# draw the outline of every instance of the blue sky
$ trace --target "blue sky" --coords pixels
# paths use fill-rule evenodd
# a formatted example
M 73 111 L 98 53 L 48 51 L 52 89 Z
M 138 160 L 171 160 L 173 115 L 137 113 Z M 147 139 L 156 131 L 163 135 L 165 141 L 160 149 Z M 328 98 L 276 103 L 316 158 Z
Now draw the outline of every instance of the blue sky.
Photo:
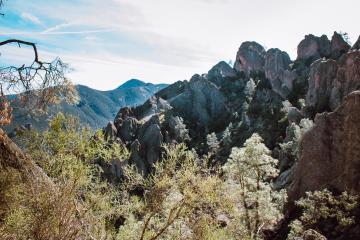
M 229 61 L 234 59 L 238 48 L 243 41 L 254 40 L 268 48 L 277 47 L 288 52 L 292 58 L 296 58 L 296 46 L 306 34 L 311 33 L 316 35 L 327 34 L 330 38 L 334 30 L 348 32 L 353 43 L 360 33 L 358 23 L 358 11 L 360 7 L 360 0 L 316 0 L 165 0 L 13 0 L 8 0 L 3 10 L 6 15 L 0 18 L 0 39 L 19 38 L 36 42 L 39 46 L 41 58 L 50 59 L 58 56 L 70 64 L 74 70 L 69 76 L 73 82 L 104 90 L 112 89 L 131 78 L 136 78 L 155 83 L 165 82 L 169 83 L 189 78 L 195 73 L 204 73 L 221 60 Z M 29 61 L 32 53 L 29 49 L 11 46 L 1 49 L 0 64 L 17 64 Z

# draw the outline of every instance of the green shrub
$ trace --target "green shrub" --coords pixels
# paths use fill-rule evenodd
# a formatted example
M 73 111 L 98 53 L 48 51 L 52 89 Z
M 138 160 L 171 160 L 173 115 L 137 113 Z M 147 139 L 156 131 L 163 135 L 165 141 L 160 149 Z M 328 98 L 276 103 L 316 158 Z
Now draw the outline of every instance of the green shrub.
M 350 228 L 355 222 L 354 211 L 358 205 L 358 197 L 345 192 L 335 197 L 329 190 L 325 189 L 321 191 L 307 192 L 305 197 L 296 202 L 296 205 L 302 209 L 302 213 L 299 219 L 293 221 L 291 225 L 291 231 L 289 235 L 289 239 L 295 239 L 302 234 L 305 230 L 312 229 L 316 230 L 330 239 L 334 239 L 340 236 Z

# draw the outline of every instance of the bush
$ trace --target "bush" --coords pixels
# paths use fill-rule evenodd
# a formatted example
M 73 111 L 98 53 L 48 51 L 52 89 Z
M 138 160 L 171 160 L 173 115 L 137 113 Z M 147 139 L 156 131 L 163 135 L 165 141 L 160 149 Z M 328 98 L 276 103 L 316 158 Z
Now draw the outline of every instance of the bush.
M 301 236 L 305 230 L 313 229 L 331 239 L 335 239 L 338 237 L 343 235 L 355 222 L 354 211 L 358 205 L 358 197 L 351 195 L 344 191 L 341 195 L 334 196 L 329 190 L 325 189 L 321 191 L 307 192 L 305 197 L 296 202 L 296 205 L 302 209 L 302 213 L 299 219 L 293 221 L 291 225 L 291 231 L 289 235 L 289 239 L 296 239 L 296 237 Z
M 4 170 L 1 175 L 10 187 L 1 186 L 1 191 L 4 196 L 8 196 L 1 205 L 2 209 L 1 214 L 4 221 L 0 222 L 0 228 L 5 236 L 15 236 L 15 239 L 73 239 L 86 238 L 100 239 L 109 238 L 115 234 L 115 227 L 112 221 L 119 217 L 118 210 L 118 191 L 106 181 L 100 177 L 101 169 L 94 163 L 97 158 L 107 162 L 113 159 L 127 159 L 128 153 L 119 145 L 107 145 L 100 131 L 95 135 L 85 128 L 80 128 L 78 121 L 74 118 L 58 114 L 49 124 L 49 129 L 43 132 L 32 131 L 26 132 L 18 139 L 25 148 L 27 153 L 35 160 L 49 178 L 46 185 L 39 181 L 27 181 L 17 175 L 15 170 L 11 172 Z
M 282 217 L 282 210 L 286 199 L 286 195 L 285 191 L 277 191 L 273 189 L 272 180 L 279 174 L 276 168 L 277 160 L 272 158 L 269 150 L 262 142 L 262 138 L 257 134 L 253 134 L 245 143 L 243 148 L 233 148 L 230 158 L 224 167 L 227 174 L 226 184 L 231 197 L 234 202 L 234 208 L 232 214 L 238 224 L 242 225 L 243 229 L 238 234 L 241 239 L 258 239 L 262 237 L 263 230 L 272 228 Z

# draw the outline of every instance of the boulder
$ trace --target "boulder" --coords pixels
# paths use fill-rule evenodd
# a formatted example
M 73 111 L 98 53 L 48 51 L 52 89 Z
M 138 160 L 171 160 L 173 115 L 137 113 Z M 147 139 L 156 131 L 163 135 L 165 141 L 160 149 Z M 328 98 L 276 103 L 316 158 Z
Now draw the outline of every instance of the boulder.
M 290 69 L 290 65 L 292 62 L 288 54 L 276 48 L 272 48 L 274 49 L 270 49 L 266 52 L 265 59 L 265 64 L 264 68 L 265 72 L 265 77 L 270 81 L 273 90 L 285 99 L 292 90 L 293 86 L 293 82 L 296 77 L 296 73 Z
M 337 59 L 338 58 L 343 54 L 347 52 L 350 48 L 350 46 L 344 39 L 342 35 L 336 32 L 334 32 L 334 33 L 331 40 L 331 56 L 333 59 Z
M 242 43 L 237 53 L 236 57 L 236 61 L 234 65 L 235 70 L 240 71 L 238 72 L 243 72 L 248 76 L 249 76 L 251 72 L 256 71 L 254 72 L 262 71 L 264 70 L 265 58 L 266 51 L 265 50 L 261 45 L 256 42 L 252 42 L 248 41 L 243 43 Z
M 306 97 L 306 105 L 312 109 L 316 113 L 330 110 L 331 111 L 335 110 L 342 102 L 344 97 L 352 91 L 360 89 L 360 51 L 351 51 L 341 56 L 339 60 L 336 61 L 331 59 L 325 60 L 320 59 L 314 62 L 311 66 L 308 82 L 308 91 Z
M 314 126 L 304 134 L 300 144 L 301 151 L 299 160 L 295 168 L 293 178 L 293 183 L 289 193 L 289 197 L 290 201 L 296 200 L 303 196 L 308 191 L 320 190 L 326 188 L 341 192 L 345 190 L 353 194 L 360 194 L 360 113 L 360 91 L 354 91 L 346 97 L 342 105 L 333 112 L 329 113 L 324 113 L 316 115 Z
M 304 39 L 300 42 L 297 48 L 297 59 L 300 60 L 315 60 L 324 57 L 329 57 L 331 54 L 331 43 L 325 34 L 320 37 L 315 36 L 311 34 L 308 35 L 306 35 Z

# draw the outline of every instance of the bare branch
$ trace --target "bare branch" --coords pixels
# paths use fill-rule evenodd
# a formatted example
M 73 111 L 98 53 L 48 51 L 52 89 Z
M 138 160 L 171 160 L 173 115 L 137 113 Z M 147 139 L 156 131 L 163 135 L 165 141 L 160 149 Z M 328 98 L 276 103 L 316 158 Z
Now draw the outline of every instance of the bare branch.
M 3 103 L 0 109 L 0 115 L 8 114 L 11 109 L 9 103 L 4 104 L 8 100 L 6 94 L 16 94 L 17 101 L 15 101 L 17 106 L 33 113 L 45 112 L 48 105 L 61 102 L 62 99 L 72 103 L 76 100 L 77 96 L 76 90 L 69 80 L 65 76 L 69 69 L 67 64 L 63 62 L 58 58 L 51 62 L 40 61 L 37 48 L 35 43 L 30 42 L 17 39 L 10 39 L 5 41 L 0 42 L 0 47 L 9 44 L 16 43 L 20 46 L 23 45 L 30 46 L 34 52 L 34 61 L 29 65 L 24 64 L 19 67 L 11 66 L 0 67 L 0 88 L 6 90 L 5 94 L 2 90 L 0 93 L 0 98 Z M 7 119 L 9 115 L 4 116 L 0 116 L 1 119 Z M 0 122 L 0 126 L 8 122 L 3 123 Z
M 41 64 L 41 62 L 39 61 L 37 48 L 35 44 L 35 43 L 30 42 L 16 39 L 10 39 L 8 40 L 7 40 L 0 42 L 0 46 L 2 46 L 13 43 L 18 43 L 20 48 L 20 46 L 21 44 L 31 46 L 33 48 L 35 56 L 34 62 L 39 63 L 37 64 Z

